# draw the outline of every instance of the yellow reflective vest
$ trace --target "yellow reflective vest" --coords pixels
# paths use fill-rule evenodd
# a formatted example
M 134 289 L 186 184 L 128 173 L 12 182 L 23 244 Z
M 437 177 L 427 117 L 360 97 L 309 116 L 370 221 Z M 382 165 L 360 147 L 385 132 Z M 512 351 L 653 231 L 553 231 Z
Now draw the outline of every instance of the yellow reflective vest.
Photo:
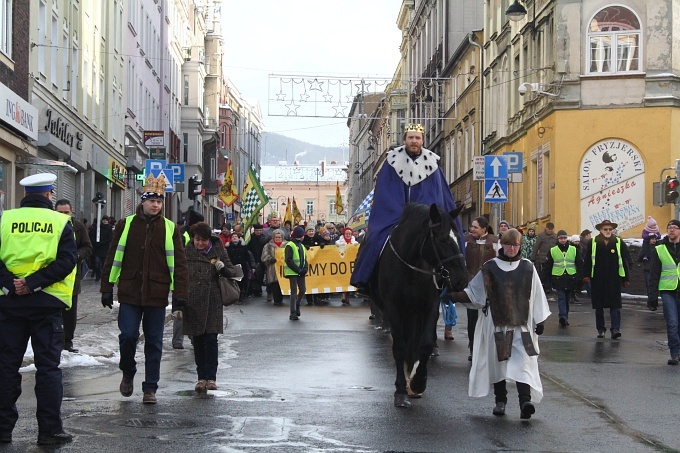
M 306 260 L 306 249 L 302 243 L 294 240 L 290 240 L 292 241 L 287 242 L 285 246 L 286 248 L 290 247 L 292 251 L 293 257 L 292 255 L 293 260 L 298 267 L 298 268 L 302 268 Z M 298 276 L 299 274 L 291 269 L 286 263 L 285 265 L 285 259 L 284 260 L 284 276 L 288 277 L 291 276 Z M 300 256 L 299 250 L 302 250 L 302 256 Z M 284 257 L 285 257 L 285 248 L 284 250 Z
M 136 213 L 126 218 L 125 226 L 118 243 L 116 249 L 109 278 L 109 283 L 117 284 L 121 273 L 123 260 L 127 239 L 129 232 L 130 225 Z M 174 269 L 175 265 L 173 236 L 175 225 L 171 220 L 164 218 L 165 224 L 165 248 L 166 262 L 170 272 L 171 281 L 170 284 L 170 290 L 174 290 Z
M 69 216 L 58 212 L 42 208 L 33 208 L 25 207 L 4 212 L 0 226 L 0 236 L 2 243 L 7 245 L 0 248 L 0 258 L 5 264 L 8 270 L 19 278 L 24 278 L 47 266 L 56 260 L 60 238 L 66 225 L 69 221 Z M 72 302 L 72 295 L 75 282 L 77 265 L 64 280 L 49 285 L 41 290 L 60 300 L 70 309 Z
M 663 290 L 667 291 L 674 290 L 678 287 L 678 280 L 680 277 L 680 264 L 676 264 L 664 243 L 655 247 L 661 263 L 661 270 L 659 282 L 659 290 Z
M 565 272 L 569 275 L 576 275 L 576 267 L 575 263 L 576 257 L 576 247 L 572 245 L 569 245 L 565 254 L 558 246 L 552 247 L 550 251 L 553 261 L 552 275 L 557 276 L 562 276 Z

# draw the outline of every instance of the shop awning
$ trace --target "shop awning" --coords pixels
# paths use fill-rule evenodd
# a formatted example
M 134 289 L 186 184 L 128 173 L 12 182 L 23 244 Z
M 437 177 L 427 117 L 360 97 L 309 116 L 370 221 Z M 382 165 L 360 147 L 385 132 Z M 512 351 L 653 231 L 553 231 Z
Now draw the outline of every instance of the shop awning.
M 31 156 L 17 156 L 15 162 L 16 166 L 26 169 L 41 169 L 53 172 L 66 171 L 74 173 L 78 173 L 77 169 L 73 167 L 65 162 L 45 159 Z

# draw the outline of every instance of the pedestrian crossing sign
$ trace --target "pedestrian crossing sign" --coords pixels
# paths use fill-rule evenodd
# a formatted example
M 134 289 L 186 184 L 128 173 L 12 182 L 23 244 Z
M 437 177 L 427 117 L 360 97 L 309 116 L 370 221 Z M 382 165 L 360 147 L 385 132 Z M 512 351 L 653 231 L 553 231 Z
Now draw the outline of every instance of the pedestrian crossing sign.
M 489 203 L 498 202 L 507 202 L 508 184 L 508 179 L 484 179 L 485 195 L 485 202 Z

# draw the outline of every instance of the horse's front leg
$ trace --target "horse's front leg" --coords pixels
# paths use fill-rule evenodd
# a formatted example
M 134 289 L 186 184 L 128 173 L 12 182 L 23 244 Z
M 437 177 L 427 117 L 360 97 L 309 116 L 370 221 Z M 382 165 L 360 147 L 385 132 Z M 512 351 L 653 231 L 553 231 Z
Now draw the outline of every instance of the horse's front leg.
M 419 362 L 414 375 L 410 381 L 410 387 L 413 392 L 417 394 L 421 394 L 426 390 L 427 382 L 427 367 L 428 361 L 432 353 L 434 345 L 434 334 L 436 329 L 436 325 L 438 317 L 438 304 L 433 304 L 434 308 L 426 314 L 420 335 L 419 346 Z
M 404 367 L 406 356 L 406 344 L 404 338 L 404 330 L 402 325 L 394 320 L 390 320 L 391 328 L 391 333 L 393 341 L 392 348 L 393 355 L 396 367 L 396 374 L 394 400 L 395 407 L 403 407 L 407 408 L 411 407 L 411 403 L 408 401 L 406 376 Z

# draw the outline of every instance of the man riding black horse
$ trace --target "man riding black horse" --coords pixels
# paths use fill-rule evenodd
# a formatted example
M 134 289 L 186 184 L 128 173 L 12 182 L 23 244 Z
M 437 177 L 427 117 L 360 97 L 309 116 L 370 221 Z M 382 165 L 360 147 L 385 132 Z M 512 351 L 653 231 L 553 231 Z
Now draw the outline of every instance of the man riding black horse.
M 385 164 L 377 176 L 370 219 L 370 228 L 356 262 L 350 283 L 362 294 L 369 295 L 369 284 L 381 253 L 389 235 L 400 219 L 405 206 L 410 203 L 435 204 L 446 212 L 452 212 L 457 208 L 443 172 L 438 165 L 439 156 L 427 149 L 423 148 L 424 130 L 420 124 L 408 124 L 404 134 L 404 145 L 388 152 Z M 460 219 L 456 219 L 459 235 L 458 242 L 463 248 L 464 241 Z

